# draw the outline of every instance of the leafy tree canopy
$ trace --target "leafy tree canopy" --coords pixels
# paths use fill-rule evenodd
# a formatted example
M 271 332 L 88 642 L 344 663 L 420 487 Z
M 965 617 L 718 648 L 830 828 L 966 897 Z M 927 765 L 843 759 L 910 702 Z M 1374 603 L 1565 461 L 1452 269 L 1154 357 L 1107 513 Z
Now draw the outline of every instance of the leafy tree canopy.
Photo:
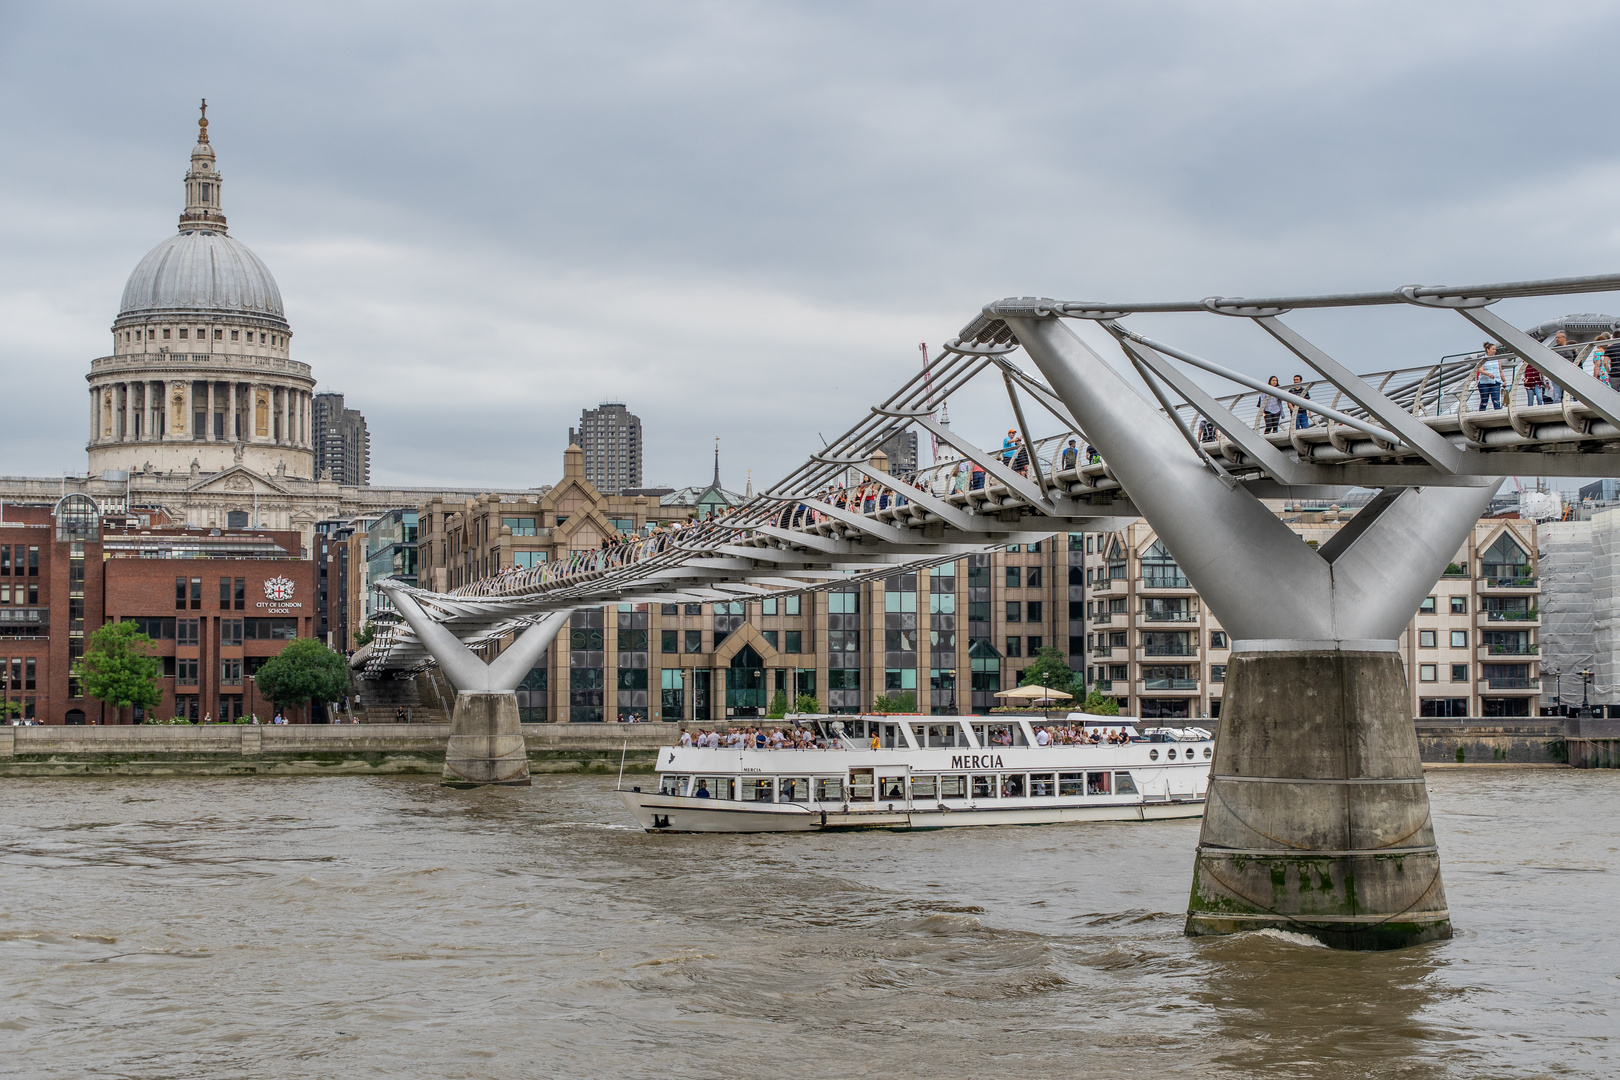
M 1038 686 L 1071 694 L 1076 693 L 1075 674 L 1070 668 L 1066 657 L 1058 648 L 1048 646 L 1037 649 L 1034 661 L 1022 671 L 1021 686 Z
M 158 686 L 159 660 L 152 652 L 152 640 L 133 622 L 107 623 L 91 634 L 82 662 L 86 693 L 117 710 L 134 705 L 149 710 L 161 703 L 162 695 Z
M 907 691 L 898 691 L 892 694 L 879 694 L 874 699 L 874 712 L 881 713 L 916 713 L 916 696 L 915 691 Z
M 1100 691 L 1093 690 L 1086 698 L 1081 711 L 1089 714 L 1115 716 L 1119 716 L 1119 706 L 1116 698 L 1104 696 Z
M 350 684 L 348 665 L 342 656 L 313 638 L 300 638 L 288 643 L 280 654 L 266 662 L 257 673 L 257 685 L 262 695 L 276 704 L 297 704 L 314 700 L 331 701 L 347 693 Z
M 371 642 L 375 634 L 375 626 L 373 622 L 368 621 L 354 634 L 353 641 L 356 649 L 360 648 Z

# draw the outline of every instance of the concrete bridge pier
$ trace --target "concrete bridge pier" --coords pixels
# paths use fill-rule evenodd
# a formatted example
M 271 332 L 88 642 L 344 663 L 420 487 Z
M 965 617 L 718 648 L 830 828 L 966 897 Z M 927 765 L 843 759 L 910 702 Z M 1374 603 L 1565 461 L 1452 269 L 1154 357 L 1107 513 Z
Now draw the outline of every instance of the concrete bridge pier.
M 395 606 L 457 689 L 442 779 L 443 786 L 466 788 L 494 785 L 529 785 L 530 771 L 515 690 L 567 622 L 572 611 L 553 612 L 517 635 L 512 644 L 488 665 L 441 624 L 431 619 L 404 586 L 389 589 Z
M 1170 420 L 1038 301 L 1009 301 L 986 309 L 1007 323 L 1234 641 L 1184 932 L 1195 937 L 1271 927 L 1309 935 L 1334 948 L 1395 949 L 1452 935 L 1397 638 L 1490 501 L 1500 480 L 1458 482 L 1466 487 L 1386 488 L 1320 549 L 1312 549 L 1244 486 L 1199 454 Z

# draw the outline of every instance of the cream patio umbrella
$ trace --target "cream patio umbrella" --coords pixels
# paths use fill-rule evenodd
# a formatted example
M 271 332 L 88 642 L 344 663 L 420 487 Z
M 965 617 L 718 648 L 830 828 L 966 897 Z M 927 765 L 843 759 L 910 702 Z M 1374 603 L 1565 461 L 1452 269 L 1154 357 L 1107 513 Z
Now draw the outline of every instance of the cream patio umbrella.
M 1071 700 L 1074 695 L 1042 686 L 1032 685 L 995 693 L 994 697 L 1027 701 L 1044 701 Z

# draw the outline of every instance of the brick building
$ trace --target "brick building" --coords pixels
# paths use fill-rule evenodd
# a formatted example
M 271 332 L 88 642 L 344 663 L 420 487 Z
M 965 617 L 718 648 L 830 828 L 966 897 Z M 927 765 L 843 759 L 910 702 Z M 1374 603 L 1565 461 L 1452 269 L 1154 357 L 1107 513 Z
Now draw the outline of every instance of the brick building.
M 4 697 L 21 703 L 23 717 L 53 724 L 132 722 L 129 709 L 121 715 L 84 693 L 80 667 L 88 636 L 107 621 L 135 621 L 152 639 L 161 662 L 162 702 L 155 715 L 229 719 L 255 711 L 265 718 L 271 709 L 256 693 L 252 674 L 294 638 L 315 633 L 316 563 L 299 558 L 300 534 L 289 531 L 176 528 L 121 514 L 104 516 L 91 498 L 72 493 L 53 505 L 3 505 L 0 524 L 0 654 L 4 659 Z

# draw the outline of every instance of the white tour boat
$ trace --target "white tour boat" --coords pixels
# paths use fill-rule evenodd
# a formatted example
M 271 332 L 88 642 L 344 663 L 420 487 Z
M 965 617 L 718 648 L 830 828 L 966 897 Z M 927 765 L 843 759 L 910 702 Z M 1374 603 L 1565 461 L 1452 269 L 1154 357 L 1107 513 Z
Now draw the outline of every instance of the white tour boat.
M 627 807 L 646 830 L 656 832 L 753 832 L 931 828 L 1082 821 L 1153 820 L 1202 816 L 1213 750 L 1211 732 L 1201 728 L 1136 728 L 1132 719 L 1074 713 L 1066 721 L 1022 717 L 930 716 L 797 717 L 773 723 L 814 736 L 818 749 L 675 746 L 659 750 L 656 790 L 620 789 Z M 1101 732 L 1106 741 L 1059 744 L 1050 734 L 1068 727 Z

